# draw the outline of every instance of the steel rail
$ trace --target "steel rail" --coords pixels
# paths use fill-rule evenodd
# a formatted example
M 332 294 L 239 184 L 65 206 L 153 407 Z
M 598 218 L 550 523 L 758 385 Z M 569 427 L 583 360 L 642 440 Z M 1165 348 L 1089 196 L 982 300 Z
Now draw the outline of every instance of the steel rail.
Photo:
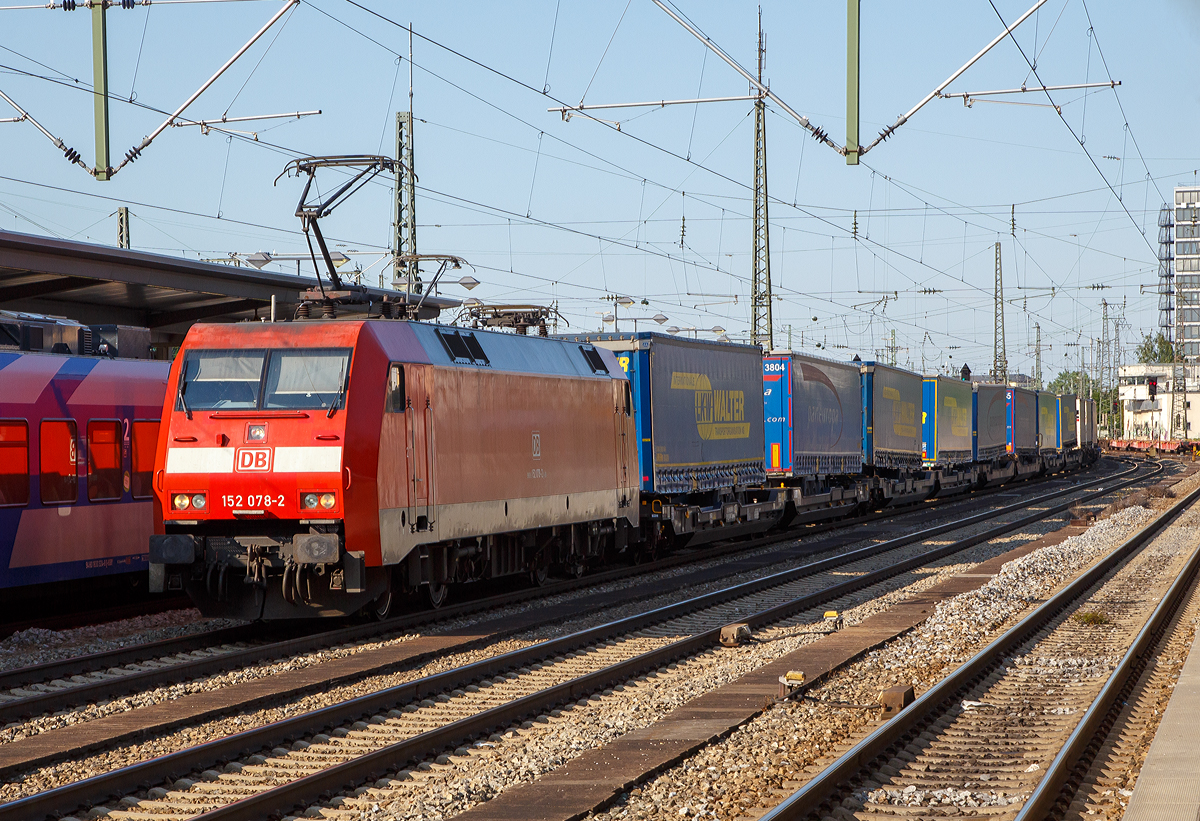
M 1199 487 L 1175 504 L 1146 527 L 1119 546 L 916 700 L 841 756 L 836 761 L 762 817 L 761 821 L 796 821 L 821 812 L 821 807 L 835 797 L 847 782 L 851 781 L 900 742 L 919 731 L 949 702 L 986 676 L 1016 648 L 1027 641 L 1080 599 L 1124 560 L 1154 537 L 1200 497 Z
M 1193 587 L 1200 564 L 1200 546 L 1197 546 L 1167 592 L 1060 751 L 1046 769 L 1045 773 L 1017 816 L 1016 821 L 1039 821 L 1057 814 L 1071 802 L 1082 779 L 1079 769 L 1089 767 L 1110 733 L 1120 710 L 1140 675 L 1154 655 L 1154 650 Z
M 266 790 L 196 816 L 196 821 L 251 821 L 273 811 L 313 801 L 326 794 L 377 776 L 379 771 L 417 760 L 462 741 L 610 685 L 704 649 L 718 640 L 722 627 L 716 627 L 611 666 L 437 729 L 397 743 L 275 788 Z M 954 552 L 958 552 L 987 539 L 969 538 L 883 569 L 749 615 L 737 617 L 754 628 L 762 627 Z M 1014 529 L 1010 523 L 988 532 L 994 537 Z
M 60 815 L 203 768 L 370 715 L 397 705 L 457 688 L 543 659 L 754 593 L 919 540 L 914 534 L 836 557 L 757 579 L 386 689 L 132 765 L 1 805 L 0 821 L 28 819 Z M 328 790 L 330 781 L 339 779 L 339 787 L 386 764 L 388 769 L 413 757 L 418 747 L 426 754 L 536 711 L 533 706 L 546 710 L 572 693 L 593 691 L 608 681 L 628 678 L 639 662 L 660 667 L 666 660 L 695 652 L 719 638 L 719 627 L 520 700 L 518 708 L 507 704 L 385 748 L 380 751 L 243 800 L 198 818 L 257 818 L 292 801 L 303 801 Z M 1086 500 L 1109 493 L 1163 472 L 1160 464 L 1152 472 L 1045 509 L 949 545 L 942 546 L 879 571 L 865 574 L 736 620 L 758 627 L 825 603 L 885 579 L 1015 530 Z M 923 530 L 923 540 L 975 523 L 987 513 L 952 524 Z M 1028 500 L 989 514 L 994 517 L 1030 505 Z M 1081 489 L 1077 486 L 1047 495 L 1053 498 Z M 1107 481 L 1140 470 L 1137 465 L 1124 473 L 1097 481 Z M 296 789 L 296 799 L 278 791 Z
M 223 653 L 211 657 L 187 661 L 0 703 L 0 725 L 102 699 L 118 697 L 130 692 L 201 677 L 279 657 L 316 650 L 339 643 L 372 638 L 499 607 L 615 581 L 689 563 L 694 563 L 796 538 L 795 531 L 787 530 L 728 545 L 718 546 L 633 567 L 612 569 L 581 578 L 494 596 L 370 624 L 342 627 Z M 259 627 L 248 625 L 203 633 L 27 667 L 0 673 L 0 689 L 27 687 L 57 679 L 191 651 L 216 644 L 253 640 Z M 1130 473 L 1125 470 L 1024 502 L 1020 502 L 949 525 L 918 532 L 883 544 L 897 547 L 972 523 Z M 644 592 L 628 590 L 612 594 L 606 607 L 643 597 Z M 804 529 L 801 535 L 809 535 L 850 526 L 846 521 Z M 930 509 L 931 505 L 898 514 L 894 511 L 875 517 L 861 517 L 866 523 Z M 950 497 L 943 502 L 963 501 L 962 497 Z M 406 663 L 421 663 L 419 657 Z

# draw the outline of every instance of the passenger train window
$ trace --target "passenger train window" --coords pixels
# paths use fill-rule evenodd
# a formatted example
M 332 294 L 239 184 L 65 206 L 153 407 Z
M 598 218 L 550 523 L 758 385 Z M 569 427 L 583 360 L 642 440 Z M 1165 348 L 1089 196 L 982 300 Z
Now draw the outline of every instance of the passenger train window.
M 25 505 L 29 500 L 29 459 L 28 424 L 23 420 L 2 420 L 0 424 L 0 506 Z
M 399 364 L 390 364 L 388 373 L 385 411 L 390 412 L 404 412 L 406 405 L 404 370 L 403 366 Z
M 87 427 L 88 459 L 88 501 L 116 500 L 122 496 L 122 423 L 118 420 L 90 420 Z
M 132 424 L 131 438 L 132 442 L 132 462 L 131 491 L 133 498 L 150 498 L 152 494 L 152 481 L 157 442 L 160 428 L 160 420 L 135 420 Z
M 40 472 L 40 496 L 43 504 L 74 504 L 77 499 L 77 426 L 73 420 L 43 420 L 39 429 Z

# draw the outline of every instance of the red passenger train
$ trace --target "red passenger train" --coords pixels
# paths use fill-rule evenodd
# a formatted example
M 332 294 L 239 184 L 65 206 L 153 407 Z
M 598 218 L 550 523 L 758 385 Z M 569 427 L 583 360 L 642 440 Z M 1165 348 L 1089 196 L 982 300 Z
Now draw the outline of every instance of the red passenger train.
M 570 573 L 636 539 L 639 484 L 629 383 L 612 353 L 592 345 L 394 320 L 304 322 L 194 326 L 171 369 L 153 478 L 160 532 L 149 539 L 152 587 L 186 588 L 205 614 L 257 619 L 330 616 L 365 610 L 384 617 L 399 593 L 421 590 L 435 606 L 445 600 L 446 585 L 519 574 L 543 581 L 552 566 Z
M 147 540 L 153 531 L 152 474 L 168 365 L 164 362 L 73 355 L 65 342 L 53 346 L 67 353 L 42 352 L 43 343 L 28 344 L 28 327 L 58 331 L 64 325 L 74 335 L 80 326 L 22 315 L 28 322 L 0 324 L 0 343 L 6 329 L 24 329 L 26 350 L 0 350 L 0 591 L 0 612 L 12 616 L 11 605 L 78 590 L 100 591 L 111 583 L 142 585 L 147 568 Z

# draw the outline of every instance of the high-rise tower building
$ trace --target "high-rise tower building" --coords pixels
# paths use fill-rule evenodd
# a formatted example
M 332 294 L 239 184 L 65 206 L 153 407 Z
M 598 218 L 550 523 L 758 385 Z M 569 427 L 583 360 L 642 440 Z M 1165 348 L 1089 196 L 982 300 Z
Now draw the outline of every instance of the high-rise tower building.
M 1181 345 L 1181 354 L 1187 362 L 1200 361 L 1200 185 L 1188 186 L 1177 186 L 1174 190 L 1174 262 L 1178 340 Z

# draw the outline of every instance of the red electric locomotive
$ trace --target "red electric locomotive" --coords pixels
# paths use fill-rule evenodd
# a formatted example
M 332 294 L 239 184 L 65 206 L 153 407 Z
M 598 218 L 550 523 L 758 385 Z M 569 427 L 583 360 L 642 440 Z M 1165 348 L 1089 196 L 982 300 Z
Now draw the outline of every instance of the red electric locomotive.
M 151 586 L 186 589 L 205 614 L 257 619 L 335 616 L 366 610 L 382 618 L 400 592 L 421 590 L 435 607 L 445 600 L 448 585 L 521 573 L 543 581 L 551 567 L 579 573 L 589 560 L 624 548 L 636 535 L 639 485 L 629 382 L 610 351 L 560 340 L 467 330 L 401 320 L 373 319 L 193 326 L 171 370 L 155 467 L 159 531 L 150 541 Z

